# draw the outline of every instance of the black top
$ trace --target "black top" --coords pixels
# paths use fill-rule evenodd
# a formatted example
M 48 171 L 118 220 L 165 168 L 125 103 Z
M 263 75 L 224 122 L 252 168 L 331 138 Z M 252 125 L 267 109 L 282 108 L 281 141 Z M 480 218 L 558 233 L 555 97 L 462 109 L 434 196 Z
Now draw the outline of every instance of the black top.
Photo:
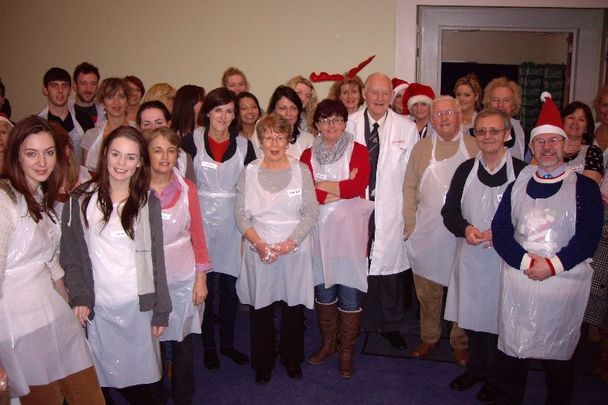
M 193 133 L 190 133 L 182 138 L 181 148 L 188 153 L 189 153 L 193 161 L 198 151 L 193 138 Z M 229 139 L 230 143 L 223 156 L 221 162 L 224 162 L 230 159 L 236 153 L 238 133 L 231 133 Z M 257 158 L 251 141 L 247 140 L 247 151 L 244 163 L 246 165 Z M 208 138 L 207 130 L 206 129 L 203 137 L 204 141 L 205 149 L 208 155 L 212 156 Z
M 470 223 L 462 216 L 461 201 L 466 180 L 474 166 L 475 158 L 471 158 L 460 165 L 456 170 L 447 193 L 445 203 L 441 212 L 444 224 L 448 230 L 457 237 L 465 237 L 465 229 Z M 493 175 L 487 172 L 481 163 L 478 167 L 477 175 L 481 183 L 489 187 L 497 187 L 506 183 L 508 179 L 507 174 L 507 165 L 505 164 Z M 516 158 L 512 158 L 515 176 L 517 177 L 522 169 L 526 166 L 526 163 Z
M 596 171 L 602 175 L 604 174 L 604 167 L 603 154 L 601 150 L 598 146 L 594 145 L 590 145 L 587 150 L 585 157 L 584 170 Z M 573 160 L 578 157 L 578 153 L 568 158 L 564 157 L 564 162 L 569 162 Z
M 63 121 L 60 117 L 53 115 L 49 110 L 47 117 L 47 121 L 56 121 L 68 132 L 72 131 L 75 127 L 70 111 Z M 76 110 L 75 113 L 76 119 L 82 128 L 84 133 L 89 129 L 93 128 L 95 125 L 91 117 L 84 113 L 80 111 Z

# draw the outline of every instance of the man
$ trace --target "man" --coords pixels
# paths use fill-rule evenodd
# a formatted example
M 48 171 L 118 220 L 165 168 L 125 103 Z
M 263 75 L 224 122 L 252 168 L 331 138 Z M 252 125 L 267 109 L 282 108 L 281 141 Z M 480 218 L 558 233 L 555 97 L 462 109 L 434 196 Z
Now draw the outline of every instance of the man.
M 49 121 L 57 121 L 69 133 L 73 143 L 73 150 L 79 162 L 81 161 L 81 143 L 82 137 L 87 130 L 94 127 L 94 123 L 89 116 L 81 112 L 76 112 L 73 107 L 68 104 L 68 101 L 71 90 L 71 77 L 67 71 L 58 67 L 53 67 L 46 72 L 43 79 L 43 93 L 47 98 L 47 106 L 37 115 Z
M 490 108 L 477 113 L 473 125 L 475 140 L 480 150 L 476 158 L 465 161 L 456 170 L 451 182 L 441 214 L 446 228 L 458 238 L 454 265 L 450 279 L 446 303 L 445 319 L 455 322 L 464 329 L 468 338 L 470 356 L 465 371 L 450 382 L 449 387 L 458 391 L 469 389 L 478 381 L 485 381 L 477 396 L 478 400 L 489 401 L 495 399 L 494 370 L 497 347 L 497 325 L 501 259 L 491 246 L 492 242 L 491 222 L 501 197 L 509 183 L 513 182 L 526 163 L 513 157 L 503 144 L 510 133 L 510 119 L 503 111 Z
M 563 159 L 566 136 L 558 110 L 548 94 L 543 92 L 544 103 L 536 126 L 531 133 L 530 147 L 539 166 L 529 166 L 522 171 L 516 181 L 506 189 L 492 223 L 493 245 L 503 260 L 498 325 L 497 389 L 498 393 L 497 403 L 512 404 L 523 402 L 529 358 L 541 359 L 546 378 L 548 395 L 545 403 L 555 404 L 570 403 L 574 380 L 574 362 L 572 357 L 580 336 L 580 328 L 589 295 L 592 271 L 587 259 L 592 257 L 601 236 L 603 217 L 602 199 L 597 184 L 592 180 L 568 169 Z
M 444 286 L 448 285 L 455 251 L 456 239 L 444 226 L 440 214 L 451 179 L 457 167 L 464 161 L 477 154 L 478 148 L 474 138 L 469 136 L 463 136 L 462 129 L 463 116 L 458 101 L 449 96 L 441 96 L 433 100 L 431 107 L 431 123 L 434 129 L 432 136 L 428 136 L 416 144 L 409 160 L 404 183 L 404 207 L 405 235 L 408 239 L 407 250 L 414 276 L 414 283 L 420 306 L 421 343 L 410 353 L 414 358 L 426 358 L 436 346 L 440 338 L 442 325 L 442 309 Z M 464 366 L 467 361 L 467 340 L 463 330 L 455 326 L 452 329 L 450 340 L 454 351 L 454 358 L 459 365 Z
M 510 117 L 511 125 L 511 134 L 506 140 L 505 144 L 511 151 L 512 156 L 524 161 L 526 150 L 526 136 L 520 121 L 514 118 L 519 112 L 522 102 L 522 91 L 520 86 L 516 82 L 509 80 L 503 76 L 492 80 L 486 86 L 484 90 L 483 104 L 485 109 L 489 107 L 498 109 L 502 111 Z
M 370 266 L 369 270 L 367 303 L 377 303 L 380 308 L 380 333 L 395 348 L 403 350 L 407 345 L 400 331 L 404 318 L 404 288 L 405 272 L 409 267 L 402 234 L 403 226 L 403 219 L 400 214 L 402 207 L 402 187 L 407 162 L 411 151 L 417 139 L 416 127 L 411 121 L 389 109 L 392 96 L 392 85 L 389 77 L 380 73 L 374 73 L 368 77 L 365 83 L 363 94 L 366 104 L 366 108 L 351 115 L 348 120 L 346 131 L 355 134 L 355 140 L 368 148 L 371 167 L 369 185 L 366 194 L 369 199 L 375 202 L 375 209 L 370 218 L 370 230 L 371 248 L 369 254 Z
M 95 123 L 104 119 L 104 110 L 101 104 L 95 102 L 100 76 L 99 71 L 97 67 L 87 62 L 83 62 L 75 68 L 73 75 L 75 96 L 74 105 L 75 111 L 79 111 L 88 115 L 92 120 Z

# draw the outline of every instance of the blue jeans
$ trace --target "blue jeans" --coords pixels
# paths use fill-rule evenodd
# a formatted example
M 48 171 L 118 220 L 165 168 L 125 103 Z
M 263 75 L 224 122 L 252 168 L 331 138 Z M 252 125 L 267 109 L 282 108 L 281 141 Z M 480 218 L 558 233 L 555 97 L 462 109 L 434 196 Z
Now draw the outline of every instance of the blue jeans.
M 336 284 L 328 288 L 327 289 L 323 283 L 314 287 L 315 289 L 315 299 L 322 304 L 329 304 L 336 301 L 338 298 L 338 305 L 341 310 L 346 311 L 358 311 L 361 307 L 361 297 L 362 293 L 356 289 L 342 285 Z

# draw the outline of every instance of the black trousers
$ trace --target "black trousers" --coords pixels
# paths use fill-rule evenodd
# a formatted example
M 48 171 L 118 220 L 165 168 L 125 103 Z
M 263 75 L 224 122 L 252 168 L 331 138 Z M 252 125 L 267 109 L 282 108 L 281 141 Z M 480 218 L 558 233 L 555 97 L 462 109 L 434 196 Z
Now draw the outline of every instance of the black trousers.
M 477 378 L 482 379 L 494 383 L 495 381 L 496 360 L 498 352 L 497 344 L 498 340 L 498 335 L 486 332 L 482 332 L 464 329 L 469 339 L 469 360 L 467 364 L 467 372 Z
M 234 345 L 234 333 L 236 314 L 239 302 L 235 287 L 237 278 L 227 274 L 212 272 L 207 274 L 207 284 L 208 294 L 205 301 L 204 315 L 202 325 L 202 336 L 204 348 L 215 348 L 216 346 L 213 310 L 213 305 L 216 294 L 216 286 L 219 282 L 219 323 L 220 347 L 225 348 L 232 348 Z
M 497 381 L 496 385 L 498 396 L 495 404 L 521 404 L 523 400 L 526 385 L 529 363 L 529 359 L 521 359 L 509 356 L 498 350 L 497 363 Z M 560 404 L 570 404 L 573 390 L 574 378 L 574 367 L 575 365 L 574 356 L 569 360 L 562 361 L 558 360 L 540 360 L 546 376 L 547 397 L 545 403 L 549 405 Z
M 173 341 L 161 342 L 161 348 L 164 352 L 167 346 L 171 346 L 172 360 L 172 378 L 170 382 L 171 386 L 171 397 L 175 404 L 191 403 L 195 392 L 194 371 L 194 364 L 192 352 L 194 334 L 190 334 L 181 342 Z M 163 370 L 165 370 L 165 357 L 163 354 Z
M 157 382 L 149 384 L 143 384 L 125 387 L 123 388 L 113 388 L 117 391 L 126 399 L 129 404 L 136 405 L 163 404 L 162 397 L 162 379 Z M 103 386 L 102 391 L 106 404 L 115 404 L 115 402 L 110 395 L 110 388 Z
M 289 306 L 284 302 L 276 302 L 268 306 L 258 309 L 250 308 L 250 331 L 251 345 L 250 350 L 252 366 L 256 372 L 270 373 L 274 367 L 275 361 L 275 316 L 276 308 L 279 307 L 281 311 L 280 341 L 281 363 L 286 366 L 300 365 L 304 359 L 304 305 Z
M 369 311 L 368 314 L 378 314 L 377 320 L 378 328 L 381 332 L 399 331 L 404 321 L 405 305 L 405 271 L 397 274 L 376 276 L 368 276 L 368 290 L 367 295 L 364 301 L 364 312 Z

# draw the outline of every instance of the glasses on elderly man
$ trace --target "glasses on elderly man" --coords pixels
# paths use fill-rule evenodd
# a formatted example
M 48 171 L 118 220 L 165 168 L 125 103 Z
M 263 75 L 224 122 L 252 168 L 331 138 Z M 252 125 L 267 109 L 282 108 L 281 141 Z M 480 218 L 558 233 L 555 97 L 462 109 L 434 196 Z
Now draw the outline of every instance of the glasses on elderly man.
M 318 123 L 323 126 L 329 126 L 333 124 L 336 125 L 342 124 L 344 121 L 345 120 L 341 117 L 337 117 L 333 118 L 325 118 L 319 119 Z
M 555 136 L 557 137 L 552 137 L 547 139 L 541 138 L 536 138 L 532 140 L 532 143 L 536 146 L 544 147 L 547 144 L 551 146 L 555 146 L 564 141 L 564 138 L 560 136 Z
M 443 111 L 436 111 L 432 113 L 433 118 L 437 118 L 440 119 L 444 117 L 448 118 L 452 118 L 457 116 L 460 111 L 452 110 L 447 110 Z
M 483 137 L 489 134 L 491 136 L 497 136 L 505 132 L 506 129 L 501 129 L 492 127 L 490 128 L 484 128 L 486 127 L 482 128 L 474 129 L 474 135 L 477 136 Z

